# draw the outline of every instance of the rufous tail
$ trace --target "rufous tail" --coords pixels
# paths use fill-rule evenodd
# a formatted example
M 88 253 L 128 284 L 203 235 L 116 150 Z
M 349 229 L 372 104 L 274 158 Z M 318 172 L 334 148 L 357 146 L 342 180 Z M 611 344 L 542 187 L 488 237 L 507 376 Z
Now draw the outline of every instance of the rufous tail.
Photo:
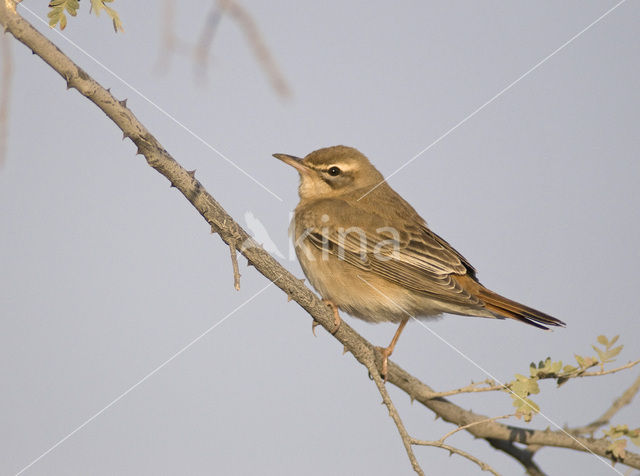
M 542 312 L 506 298 L 480 285 L 477 292 L 477 296 L 483 301 L 487 310 L 499 317 L 511 318 L 534 326 L 543 329 L 548 330 L 548 326 L 565 326 L 564 322 L 549 315 Z

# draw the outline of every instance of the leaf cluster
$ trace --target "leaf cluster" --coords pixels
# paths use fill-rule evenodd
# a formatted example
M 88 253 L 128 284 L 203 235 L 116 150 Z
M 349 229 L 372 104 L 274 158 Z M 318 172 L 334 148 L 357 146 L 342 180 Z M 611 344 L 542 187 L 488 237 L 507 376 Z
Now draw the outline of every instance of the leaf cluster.
M 531 363 L 529 369 L 530 377 L 519 374 L 515 375 L 516 379 L 505 386 L 513 399 L 513 404 L 516 409 L 516 416 L 521 417 L 526 421 L 530 421 L 534 414 L 539 412 L 539 407 L 536 403 L 529 399 L 529 395 L 538 394 L 540 390 L 537 381 L 544 379 L 555 379 L 559 387 L 570 379 L 584 375 L 588 369 L 599 365 L 604 372 L 604 365 L 613 362 L 622 349 L 624 345 L 614 346 L 620 336 L 609 339 L 603 335 L 599 335 L 597 340 L 601 347 L 591 345 L 598 357 L 574 354 L 576 365 L 563 365 L 562 361 L 554 361 L 549 357 L 537 364 Z
M 61 30 L 64 30 L 67 24 L 67 18 L 65 12 L 75 17 L 79 8 L 79 0 L 51 0 L 48 5 L 50 9 L 48 15 L 50 27 L 54 28 L 59 24 Z M 111 3 L 115 0 L 91 0 L 91 6 L 90 11 L 95 13 L 97 17 L 103 9 L 112 20 L 115 32 L 124 31 L 122 23 L 117 12 L 106 4 Z
M 636 445 L 640 447 L 640 427 L 633 430 L 630 430 L 626 424 L 624 425 L 611 426 L 609 430 L 604 431 L 605 436 L 612 442 L 607 448 L 607 452 L 611 453 L 612 457 L 615 461 L 623 461 L 626 455 L 627 438 Z

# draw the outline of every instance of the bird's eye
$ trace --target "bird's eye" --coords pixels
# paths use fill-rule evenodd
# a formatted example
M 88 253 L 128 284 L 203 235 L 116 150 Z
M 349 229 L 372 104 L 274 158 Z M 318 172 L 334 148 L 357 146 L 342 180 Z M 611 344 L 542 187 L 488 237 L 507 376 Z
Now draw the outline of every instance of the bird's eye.
M 337 166 L 333 166 L 328 169 L 328 171 L 329 175 L 334 176 L 338 176 L 341 172 L 341 171 Z

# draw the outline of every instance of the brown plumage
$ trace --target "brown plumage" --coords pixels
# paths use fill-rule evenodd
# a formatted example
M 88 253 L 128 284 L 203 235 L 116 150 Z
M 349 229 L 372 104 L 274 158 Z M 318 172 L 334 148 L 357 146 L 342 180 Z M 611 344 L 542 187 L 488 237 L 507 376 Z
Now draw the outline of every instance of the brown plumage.
M 401 323 L 391 345 L 383 350 L 386 373 L 386 359 L 391 353 L 400 332 L 410 317 L 424 318 L 446 313 L 484 317 L 511 318 L 545 330 L 549 326 L 563 326 L 563 322 L 551 316 L 503 297 L 484 287 L 477 279 L 475 270 L 467 260 L 442 238 L 429 229 L 424 219 L 398 194 L 391 188 L 367 158 L 355 149 L 343 145 L 318 150 L 301 159 L 283 154 L 273 154 L 298 170 L 301 179 L 299 189 L 300 198 L 291 227 L 297 256 L 308 279 L 325 300 L 354 316 L 373 322 L 391 321 Z

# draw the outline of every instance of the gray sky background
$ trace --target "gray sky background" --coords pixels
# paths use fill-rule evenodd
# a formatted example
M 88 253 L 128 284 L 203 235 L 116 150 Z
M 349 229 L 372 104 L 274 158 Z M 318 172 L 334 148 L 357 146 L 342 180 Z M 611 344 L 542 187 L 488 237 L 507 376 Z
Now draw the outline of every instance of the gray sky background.
M 90 74 L 122 99 L 183 166 L 197 170 L 197 177 L 233 216 L 241 220 L 247 211 L 260 220 L 279 249 L 288 255 L 288 217 L 297 202 L 297 174 L 271 157 L 274 151 L 302 155 L 320 147 L 344 143 L 359 148 L 387 176 L 613 6 L 616 2 L 388 2 L 384 1 L 245 2 L 294 92 L 287 102 L 276 97 L 236 22 L 224 17 L 216 34 L 206 83 L 197 82 L 192 57 L 176 54 L 164 75 L 154 69 L 161 52 L 161 2 L 114 2 L 127 32 L 115 35 L 107 16 L 89 16 L 87 1 L 63 34 L 282 198 L 278 200 L 251 181 L 108 72 L 25 11 L 24 15 Z M 0 475 L 18 472 L 174 354 L 269 283 L 241 259 L 242 290 L 234 292 L 228 250 L 181 195 L 148 166 L 105 115 L 75 91 L 66 92 L 63 80 L 15 40 L 8 156 L 0 173 L 0 370 L 3 382 L 0 398 Z M 389 180 L 433 227 L 472 262 L 486 286 L 565 320 L 568 328 L 546 333 L 518 323 L 448 316 L 427 325 L 501 381 L 528 371 L 529 362 L 550 356 L 571 363 L 574 353 L 589 354 L 598 334 L 619 335 L 625 347 L 617 363 L 638 358 L 639 183 L 640 47 L 638 32 L 640 3 L 629 0 Z M 314 339 L 309 316 L 272 286 L 23 473 L 31 475 L 72 474 L 413 474 L 398 435 L 364 369 L 321 329 Z M 487 376 L 422 327 L 411 322 L 392 359 L 439 391 L 455 388 Z M 548 381 L 534 400 L 555 424 L 581 425 L 601 414 L 638 374 L 637 370 L 602 378 L 570 382 L 558 390 Z M 546 448 L 535 458 L 549 474 L 617 474 L 591 455 Z M 420 439 L 437 439 L 452 428 L 391 386 L 391 394 L 410 432 Z M 415 449 L 427 475 L 481 474 L 474 464 L 435 448 Z M 208 2 L 180 2 L 175 27 L 182 40 L 195 42 L 208 12 Z M 479 456 L 503 474 L 522 474 L 521 466 L 461 432 L 449 442 Z M 510 413 L 511 398 L 499 394 L 456 397 L 455 402 L 486 415 Z M 371 325 L 344 317 L 372 342 L 386 346 L 396 328 L 389 324 Z M 622 411 L 615 421 L 638 427 L 638 402 Z M 44 18 L 46 2 L 23 1 Z M 283 265 L 302 278 L 297 261 L 284 259 Z M 543 429 L 551 424 L 538 415 L 530 426 Z

